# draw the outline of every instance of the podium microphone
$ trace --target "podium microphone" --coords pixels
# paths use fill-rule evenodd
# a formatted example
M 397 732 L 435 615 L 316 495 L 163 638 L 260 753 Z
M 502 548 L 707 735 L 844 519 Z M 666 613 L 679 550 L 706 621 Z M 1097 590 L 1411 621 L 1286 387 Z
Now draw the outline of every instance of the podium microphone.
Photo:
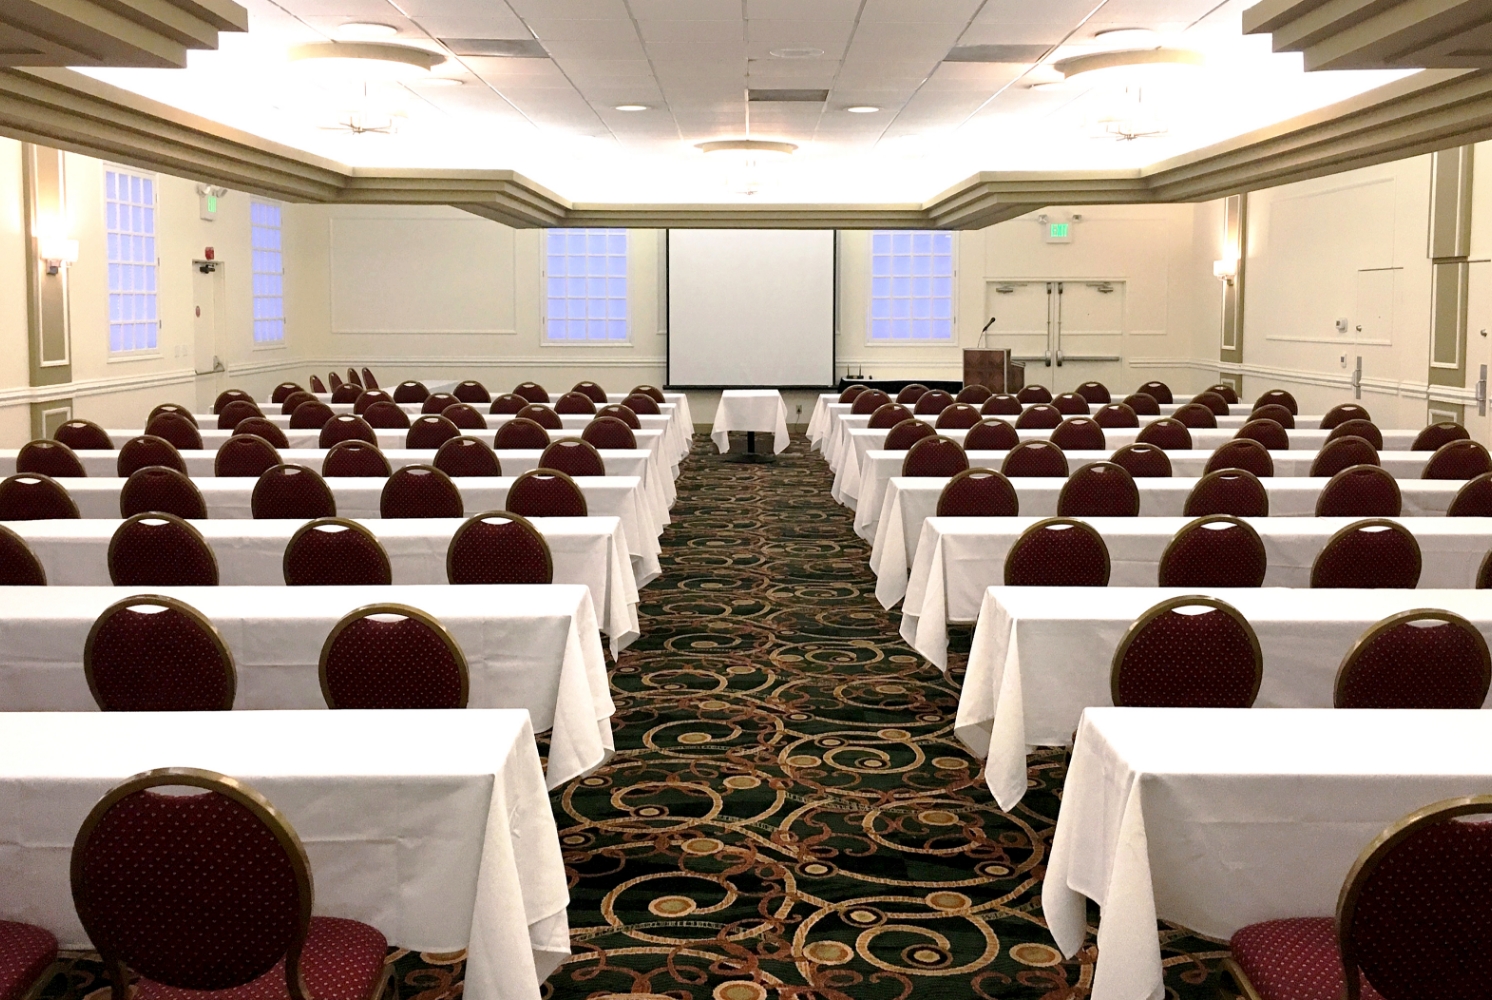
M 977 342 L 981 348 L 984 346 L 984 341 L 988 330 L 996 321 L 996 317 L 991 316 L 986 324 L 982 327 L 980 336 Z

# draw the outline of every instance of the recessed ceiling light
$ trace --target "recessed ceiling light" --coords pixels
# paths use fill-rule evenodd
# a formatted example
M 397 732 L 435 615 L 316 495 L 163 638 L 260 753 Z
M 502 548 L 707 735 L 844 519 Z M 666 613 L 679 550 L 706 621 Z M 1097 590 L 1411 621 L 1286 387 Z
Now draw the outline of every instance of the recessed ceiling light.
M 334 32 L 337 38 L 348 41 L 384 39 L 392 37 L 398 34 L 398 30 L 394 25 L 372 22 L 349 22 L 338 26 Z
M 846 112 L 858 114 L 866 114 L 879 112 L 881 109 L 876 106 L 862 105 L 860 106 L 853 106 L 846 108 Z
M 821 57 L 825 54 L 823 49 L 812 47 L 783 47 L 769 50 L 769 55 L 776 58 L 791 59 L 809 59 Z
M 615 110 L 626 112 L 640 112 L 649 110 L 649 106 L 638 104 L 624 104 L 616 106 Z

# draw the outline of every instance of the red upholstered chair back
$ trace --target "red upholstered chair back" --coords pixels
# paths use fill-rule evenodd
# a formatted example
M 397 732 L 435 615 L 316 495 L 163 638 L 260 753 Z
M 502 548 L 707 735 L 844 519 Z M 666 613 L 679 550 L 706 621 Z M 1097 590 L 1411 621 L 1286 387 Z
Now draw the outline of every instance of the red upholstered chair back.
M 636 440 L 631 428 L 622 421 L 613 417 L 596 417 L 582 430 L 581 439 L 591 444 L 598 449 L 633 450 L 637 448 Z
M 232 656 L 218 631 L 203 614 L 180 600 L 152 595 L 128 596 L 105 610 L 94 623 L 84 644 L 83 659 L 88 686 L 102 711 L 194 711 L 229 710 L 233 706 L 236 678 Z
M 220 415 L 229 402 L 242 401 L 257 406 L 251 394 L 243 390 L 237 389 L 227 389 L 218 395 L 212 407 L 211 412 Z
M 547 430 L 563 430 L 563 421 L 555 411 L 546 405 L 540 404 L 529 404 L 519 411 L 516 417 L 533 421 Z
M 329 486 L 314 470 L 303 466 L 282 464 L 267 470 L 260 476 L 251 495 L 251 511 L 253 519 L 310 519 L 336 516 L 335 499 Z M 344 442 L 329 452 L 323 465 L 331 465 L 333 457 L 341 449 L 348 449 L 354 446 L 367 448 L 365 442 Z
M 281 402 L 281 415 L 292 415 L 299 406 L 304 403 L 317 401 L 317 396 L 308 391 L 298 390 L 286 395 Z
M 1006 557 L 1004 568 L 1004 583 L 1008 586 L 1107 586 L 1110 573 L 1109 553 L 1098 531 L 1083 522 L 1061 517 L 1044 519 L 1026 529 L 1011 547 Z
M 197 529 L 186 521 L 171 514 L 154 512 L 134 515 L 122 523 L 112 537 L 106 557 L 112 585 L 134 587 L 182 586 L 216 586 L 219 582 L 219 570 L 214 552 Z
M 337 404 L 355 403 L 364 390 L 361 386 L 350 383 L 344 383 L 334 388 L 329 402 Z
M 145 434 L 166 440 L 179 450 L 202 450 L 202 441 L 200 433 L 194 421 L 177 412 L 163 412 L 150 419 L 145 428 Z
M 932 389 L 920 395 L 913 407 L 914 415 L 925 415 L 940 414 L 955 402 L 951 393 L 938 389 Z
M 1212 410 L 1202 403 L 1191 402 L 1183 405 L 1176 409 L 1172 418 L 1190 428 L 1212 429 L 1217 427 L 1216 417 Z
M 185 462 L 175 447 L 169 441 L 149 435 L 143 435 L 126 441 L 119 451 L 116 463 L 116 470 L 119 477 L 126 478 L 143 467 L 157 466 L 170 468 L 185 474 L 187 470 Z
M 294 830 L 266 799 L 243 782 L 198 769 L 164 768 L 134 776 L 107 794 L 86 817 L 73 846 L 72 891 L 82 927 L 109 970 L 126 966 L 148 979 L 155 990 L 222 990 L 247 984 L 275 970 L 274 982 L 248 992 L 297 996 L 287 984 L 304 982 L 300 957 L 309 932 L 313 895 L 309 864 Z M 129 995 L 124 982 L 113 990 L 115 1000 Z M 170 795 L 153 790 L 178 785 Z
M 1466 482 L 1458 491 L 1447 511 L 1447 516 L 1461 516 L 1492 517 L 1492 473 L 1485 473 Z
M 289 448 L 288 439 L 283 430 L 268 418 L 260 417 L 252 417 L 242 421 L 234 428 L 233 435 L 253 435 L 261 438 L 277 448 Z
M 1096 405 L 1106 405 L 1112 401 L 1110 390 L 1102 383 L 1097 381 L 1088 381 L 1076 387 L 1075 392 L 1084 398 L 1088 403 Z
M 1255 632 L 1240 612 L 1224 602 L 1203 596 L 1182 596 L 1164 601 L 1144 613 L 1129 629 L 1116 651 L 1111 670 L 1111 696 L 1114 706 L 1128 707 L 1247 708 L 1253 706 L 1262 678 L 1262 652 Z
M 425 398 L 421 405 L 421 413 L 438 415 L 448 407 L 463 402 L 450 393 L 433 393 Z
M 1183 514 L 1189 517 L 1224 514 L 1240 517 L 1268 517 L 1269 507 L 1268 494 L 1258 477 L 1245 469 L 1223 468 L 1208 473 L 1199 480 L 1186 499 Z
M 652 385 L 643 384 L 633 387 L 630 394 L 641 394 L 646 395 L 653 399 L 656 403 L 663 404 L 666 400 L 662 390 Z
M 1299 413 L 1298 405 L 1292 394 L 1282 389 L 1271 389 L 1262 394 L 1255 402 L 1253 407 L 1255 411 L 1266 405 L 1281 405 L 1288 409 L 1291 414 L 1295 415 Z
M 1235 438 L 1256 440 L 1270 450 L 1289 450 L 1289 436 L 1285 428 L 1275 420 L 1263 418 L 1249 420 L 1236 434 Z
M 178 415 L 194 428 L 198 426 L 197 420 L 190 408 L 177 403 L 161 403 L 150 410 L 146 419 L 147 425 L 162 414 L 167 413 Z
M 350 367 L 347 370 L 347 383 L 355 386 L 360 389 L 364 388 L 357 372 L 354 368 Z
M 1167 384 L 1159 381 L 1149 381 L 1138 387 L 1135 393 L 1149 395 L 1159 404 L 1170 404 L 1174 402 L 1172 391 Z
M 1320 423 L 1320 429 L 1331 430 L 1348 421 L 1359 420 L 1371 423 L 1371 416 L 1368 410 L 1359 404 L 1353 403 L 1342 403 L 1331 407 L 1323 417 Z
M 185 519 L 206 519 L 208 515 L 203 497 L 193 482 L 185 475 L 173 469 L 160 466 L 149 466 L 140 469 L 129 476 L 121 489 L 119 502 L 121 517 L 128 518 L 140 513 L 153 512 L 169 513 Z
M 950 439 L 934 436 L 917 441 L 909 448 L 900 473 L 905 477 L 951 477 L 969 468 L 967 457 L 962 447 Z
M 1392 474 L 1375 465 L 1363 464 L 1345 468 L 1334 474 L 1318 496 L 1315 511 L 1317 517 L 1398 517 L 1402 511 L 1402 499 L 1400 489 Z
M 894 451 L 908 450 L 917 442 L 925 438 L 936 437 L 936 431 L 931 425 L 913 418 L 900 422 L 888 431 L 884 445 L 885 450 Z
M 485 442 L 471 437 L 458 437 L 447 440 L 437 449 L 432 465 L 452 478 L 465 477 L 500 477 L 502 473 L 499 458 Z
M 57 428 L 53 435 L 53 439 L 75 450 L 113 450 L 114 446 L 112 440 L 105 430 L 97 424 L 86 420 L 74 419 L 65 422 Z
M 47 582 L 45 570 L 40 561 L 24 540 L 11 529 L 0 525 L 0 586 L 45 586 Z
M 453 637 L 436 619 L 414 608 L 395 604 L 377 604 L 357 609 L 339 621 L 324 644 L 320 660 L 321 685 L 326 704 L 330 709 L 449 709 L 467 707 L 469 680 L 465 656 Z
M 508 393 L 495 397 L 488 411 L 490 414 L 509 415 L 514 415 L 530 404 L 523 397 Z
M 267 440 L 252 434 L 235 434 L 222 444 L 214 456 L 214 476 L 221 478 L 235 477 L 248 478 L 258 478 L 264 471 L 282 463 L 278 451 Z
M 979 384 L 971 384 L 963 387 L 955 396 L 955 402 L 966 403 L 978 407 L 988 400 L 993 394 L 989 388 Z
M 1416 609 L 1399 613 L 1375 624 L 1354 645 L 1340 665 L 1335 682 L 1334 708 L 1481 709 L 1492 681 L 1492 656 L 1480 631 L 1462 616 L 1443 610 Z
M 1007 451 L 1017 446 L 1021 440 L 1016 430 L 1008 422 L 990 416 L 981 420 L 969 429 L 965 437 L 964 447 L 966 451 Z
M 1023 441 L 1011 448 L 1002 463 L 1000 472 L 1010 478 L 1065 478 L 1069 473 L 1067 459 L 1061 448 L 1047 440 L 1036 439 Z
M 1065 451 L 1101 451 L 1107 448 L 1106 438 L 1102 427 L 1090 417 L 1080 416 L 1066 418 L 1052 432 L 1050 441 Z
M 289 425 L 291 429 L 319 429 L 335 417 L 335 413 L 330 406 L 317 400 L 300 403 L 291 415 Z
M 1419 432 L 1411 446 L 1412 451 L 1436 451 L 1444 445 L 1453 441 L 1470 439 L 1470 435 L 1465 427 L 1455 422 L 1445 421 L 1429 425 Z
M 983 517 L 1002 516 L 1019 516 L 1019 501 L 1014 488 L 1005 476 L 993 469 L 971 468 L 955 474 L 941 491 L 935 514 L 940 517 L 955 516 Z
M 576 384 L 572 389 L 571 393 L 579 393 L 585 396 L 594 404 L 592 410 L 587 412 L 594 412 L 594 405 L 605 405 L 608 401 L 608 396 L 604 388 L 594 381 L 584 380 Z
M 309 392 L 316 394 L 323 394 L 327 393 L 327 389 L 318 376 L 313 374 L 309 376 Z
M 550 440 L 547 432 L 543 426 L 533 420 L 523 417 L 516 417 L 499 426 L 494 439 L 494 447 L 498 450 L 525 450 L 542 449 L 548 446 Z
M 1332 477 L 1344 469 L 1359 465 L 1380 466 L 1378 451 L 1365 439 L 1354 436 L 1345 436 L 1327 442 L 1312 462 L 1309 473 L 1311 477 Z
M 449 440 L 461 436 L 460 430 L 454 422 L 442 414 L 427 414 L 419 416 L 413 421 L 406 435 L 405 444 L 406 449 L 431 450 L 436 449 Z
M 15 472 L 20 473 L 36 473 L 55 478 L 77 478 L 86 477 L 86 472 L 80 460 L 71 448 L 55 440 L 41 439 L 29 442 L 20 449 L 15 460 Z
M 1075 393 L 1062 393 L 1055 396 L 1052 403 L 1061 414 L 1068 415 L 1080 415 L 1087 416 L 1090 412 L 1090 405 L 1084 397 Z
M 456 385 L 451 392 L 459 402 L 471 404 L 487 404 L 491 402 L 491 396 L 488 390 L 479 382 L 475 380 L 464 380 Z
M 905 405 L 914 406 L 921 395 L 928 391 L 927 387 L 919 383 L 911 383 L 900 390 L 895 398 L 895 402 Z
M 509 490 L 506 505 L 508 511 L 526 517 L 588 517 L 588 507 L 583 492 L 570 476 L 561 471 L 541 468 L 528 471 L 520 475 Z
M 385 483 L 380 500 L 380 513 L 383 518 L 457 518 L 465 515 L 460 491 L 448 475 L 435 467 L 423 465 L 409 465 L 396 470 Z
M 379 385 L 371 370 L 367 367 L 363 367 L 361 370 L 363 378 L 363 384 L 365 389 L 372 390 L 377 390 Z
M 1016 429 L 1053 429 L 1060 425 L 1063 418 L 1061 413 L 1054 406 L 1044 403 L 1036 403 L 1025 408 L 1016 421 L 1015 425 Z
M 1207 389 L 1193 398 L 1192 403 L 1205 406 L 1216 416 L 1227 416 L 1230 411 L 1228 402 L 1222 395 Z
M 333 392 L 342 387 L 344 383 L 340 376 L 334 371 L 328 373 L 328 382 Z M 323 390 L 315 390 L 319 392 Z
M 324 478 L 385 478 L 392 474 L 392 467 L 379 448 L 362 441 L 343 441 L 328 451 L 324 459 L 321 473 Z
M 661 411 L 656 400 L 646 393 L 632 393 L 623 399 L 623 404 L 630 408 L 638 415 L 660 415 Z
M 982 415 L 1019 416 L 1023 411 L 1024 407 L 1014 395 L 1002 393 L 993 395 L 982 404 L 981 411 Z
M 1423 479 L 1460 480 L 1469 480 L 1492 470 L 1492 460 L 1483 444 L 1469 440 L 1456 440 L 1443 445 L 1437 449 L 1427 462 L 1422 473 Z
M 322 427 L 318 439 L 319 448 L 328 449 L 343 441 L 350 440 L 360 440 L 376 446 L 379 442 L 375 431 L 362 417 L 352 414 L 337 414 Z
M 981 419 L 978 409 L 971 404 L 959 403 L 954 403 L 940 412 L 935 423 L 935 428 L 962 429 L 968 429 L 979 423 Z
M 556 402 L 553 410 L 558 414 L 581 414 L 590 415 L 595 413 L 596 405 L 589 395 L 579 392 L 571 392 L 562 395 Z
M 1154 397 L 1144 393 L 1136 393 L 1125 397 L 1121 402 L 1135 411 L 1137 415 L 1148 416 L 1155 416 L 1160 414 L 1159 403 Z
M 1329 431 L 1325 442 L 1329 444 L 1343 438 L 1356 437 L 1368 442 L 1375 451 L 1383 451 L 1383 440 L 1381 432 L 1375 425 L 1366 420 L 1355 419 L 1342 422 Z
M 1053 396 L 1048 388 L 1039 384 L 1031 384 L 1025 386 L 1016 393 L 1017 399 L 1023 404 L 1048 404 L 1052 402 Z
M 566 438 L 552 442 L 544 451 L 539 462 L 539 468 L 561 471 L 572 477 L 592 477 L 606 475 L 604 461 L 595 447 L 582 439 Z
M 549 397 L 548 391 L 535 382 L 527 381 L 515 386 L 513 393 L 531 403 L 547 404 Z
M 1125 469 L 1135 478 L 1170 478 L 1172 474 L 1172 466 L 1169 458 L 1164 450 L 1152 444 L 1136 442 L 1122 447 L 1113 453 L 1110 460 Z
M 609 416 L 623 421 L 631 429 L 635 431 L 641 429 L 641 424 L 635 411 L 623 404 L 609 404 L 597 409 L 597 416 Z
M 354 403 L 353 412 L 360 416 L 365 415 L 370 407 L 379 402 L 393 403 L 393 397 L 387 392 L 380 389 L 365 389 L 358 397 Z
M 1236 391 L 1232 386 L 1225 383 L 1220 383 L 1209 386 L 1207 391 L 1216 393 L 1224 399 L 1230 406 L 1239 403 L 1239 398 Z
M 845 387 L 839 396 L 837 402 L 841 404 L 853 403 L 860 394 L 867 390 L 868 387 L 858 384 L 854 384 Z
M 1173 418 L 1161 417 L 1143 425 L 1136 436 L 1136 442 L 1152 444 L 1165 450 L 1192 450 L 1192 440 L 1189 428 Z
M 422 403 L 430 394 L 428 389 L 422 382 L 415 380 L 405 380 L 395 387 L 393 395 L 394 403 Z
M 257 405 L 251 401 L 243 400 L 232 400 L 225 404 L 222 409 L 218 411 L 217 429 L 224 430 L 234 430 L 243 420 L 263 416 L 262 412 Z
M 1243 469 L 1259 477 L 1272 477 L 1274 470 L 1273 460 L 1267 448 L 1254 439 L 1233 439 L 1216 448 L 1206 463 L 1204 472 L 1209 473 L 1224 469 Z
M 296 383 L 287 381 L 281 383 L 272 391 L 270 400 L 274 405 L 281 405 L 290 394 L 299 391 L 304 391 L 300 385 Z
M 878 407 L 871 415 L 867 427 L 871 429 L 889 429 L 904 420 L 914 419 L 912 413 L 906 406 L 892 402 L 888 402 Z
M 64 487 L 48 476 L 32 473 L 19 473 L 0 481 L 0 521 L 63 519 L 76 519 L 80 517 L 79 509 Z
M 389 401 L 375 401 L 363 414 L 363 419 L 374 429 L 406 429 L 410 427 L 411 421 L 409 415 L 399 404 Z
M 872 414 L 878 409 L 891 402 L 889 394 L 877 389 L 865 389 L 855 395 L 851 403 L 851 414 L 857 415 Z
M 442 411 L 441 415 L 454 424 L 457 428 L 467 430 L 488 430 L 488 424 L 482 414 L 474 406 L 463 403 L 458 403 L 447 407 Z
M 1140 497 L 1133 479 L 1125 469 L 1113 462 L 1094 462 L 1082 466 L 1072 473 L 1060 492 L 1058 504 L 1058 515 L 1065 517 L 1138 517 L 1140 512 Z
M 447 575 L 449 584 L 548 584 L 553 582 L 552 554 L 544 537 L 526 518 L 508 511 L 491 511 L 468 519 L 453 535 L 447 554 Z
M 1272 420 L 1287 430 L 1295 427 L 1294 414 L 1286 407 L 1280 404 L 1273 403 L 1255 407 L 1250 415 L 1250 421 L 1265 419 Z
M 1344 588 L 1353 589 L 1415 589 L 1421 576 L 1422 558 L 1418 543 L 1410 531 L 1393 520 L 1371 518 L 1355 522 L 1334 534 L 1313 562 L 1310 586 L 1316 589 Z
M 390 561 L 384 549 L 370 530 L 357 522 L 328 516 L 310 521 L 295 532 L 285 548 L 282 563 L 283 579 L 288 586 L 355 586 L 390 585 L 392 581 Z
M 1138 416 L 1133 409 L 1124 403 L 1110 403 L 1102 405 L 1094 414 L 1093 418 L 1100 427 L 1107 428 L 1137 428 L 1139 424 Z
M 1258 532 L 1248 523 L 1228 515 L 1212 515 L 1198 518 L 1184 526 L 1173 538 L 1162 555 L 1158 569 L 1158 586 L 1165 587 L 1203 588 L 1214 587 L 1262 587 L 1267 571 L 1267 553 Z

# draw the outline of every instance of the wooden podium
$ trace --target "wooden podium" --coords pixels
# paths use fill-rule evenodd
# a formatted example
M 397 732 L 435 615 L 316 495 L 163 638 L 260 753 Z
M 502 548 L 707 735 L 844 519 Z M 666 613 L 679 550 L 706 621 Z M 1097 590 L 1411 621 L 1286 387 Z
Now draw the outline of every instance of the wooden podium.
M 963 354 L 963 381 L 965 386 L 976 384 L 982 385 L 996 393 L 1015 393 L 1024 387 L 1024 364 L 1013 362 L 1010 349 L 964 349 Z

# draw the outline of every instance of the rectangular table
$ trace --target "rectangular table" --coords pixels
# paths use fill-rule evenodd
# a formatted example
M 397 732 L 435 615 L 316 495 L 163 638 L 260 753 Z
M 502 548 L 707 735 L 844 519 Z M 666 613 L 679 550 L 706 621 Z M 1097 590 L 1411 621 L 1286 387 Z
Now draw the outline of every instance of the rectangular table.
M 34 587 L 0 588 L 0 650 L 0 711 L 95 711 L 81 661 L 88 632 L 101 613 L 118 600 L 143 593 L 177 597 L 212 620 L 232 654 L 237 672 L 236 709 L 325 709 L 317 668 L 322 646 L 337 621 L 352 610 L 374 603 L 404 604 L 431 614 L 448 629 L 466 655 L 470 678 L 469 704 L 476 708 L 526 708 L 537 731 L 552 730 L 548 777 L 551 789 L 602 764 L 613 752 L 610 719 L 614 712 L 596 617 L 587 587 L 573 585 L 523 586 L 456 586 L 324 587 L 71 587 L 65 591 Z
M 1226 939 L 1244 926 L 1271 919 L 1334 916 L 1343 882 L 1362 851 L 1385 829 L 1413 811 L 1443 800 L 1492 791 L 1492 716 L 1484 712 L 1426 711 L 1089 709 L 1082 718 L 1043 886 L 1041 905 L 1056 942 L 1069 957 L 1082 946 L 1086 928 L 1085 896 L 1102 906 L 1092 1000 L 1144 1000 L 1164 994 L 1157 917 L 1210 937 Z
M 786 422 L 786 408 L 779 391 L 774 389 L 761 390 L 723 390 L 714 419 L 711 438 L 720 453 L 728 452 L 729 448 L 728 436 L 731 431 L 743 432 L 770 433 L 774 435 L 774 453 L 781 453 L 789 447 L 790 443 Z
M 979 615 L 955 722 L 956 736 L 986 761 L 986 781 L 1001 808 L 1011 809 L 1026 791 L 1026 747 L 1068 745 L 1084 708 L 1110 706 L 1111 661 L 1125 632 L 1142 613 L 1167 598 L 1199 593 L 1225 601 L 1243 614 L 1257 633 L 1263 655 L 1263 676 L 1256 707 L 1331 707 L 1337 670 L 1354 643 L 1374 624 L 1393 614 L 1416 608 L 1438 608 L 1461 614 L 1492 639 L 1492 605 L 1484 592 L 1469 590 L 1327 590 L 1192 588 L 1099 588 L 989 587 Z
M 619 521 L 616 517 L 560 518 L 530 519 L 546 540 L 552 557 L 555 583 L 587 586 L 595 608 L 600 609 L 614 658 L 639 636 L 638 586 Z M 26 542 L 42 563 L 50 586 L 109 586 L 108 548 L 121 521 L 96 519 L 11 522 L 6 525 Z M 222 586 L 276 586 L 284 584 L 283 556 L 290 539 L 306 522 L 298 520 L 211 519 L 194 523 L 216 555 Z M 359 522 L 375 535 L 389 557 L 394 585 L 437 585 L 447 583 L 446 558 L 451 538 L 464 521 L 452 519 L 374 519 Z
M 0 918 L 32 922 L 53 932 L 64 949 L 88 951 L 92 946 L 79 923 L 70 890 L 69 859 L 78 828 L 99 798 L 133 774 L 161 767 L 198 767 L 242 779 L 282 811 L 307 851 L 314 883 L 316 914 L 357 919 L 375 926 L 395 947 L 447 953 L 466 949 L 465 994 L 475 1000 L 538 1000 L 543 980 L 569 955 L 568 885 L 528 714 L 520 710 L 400 711 L 396 725 L 404 739 L 390 739 L 391 713 L 362 711 L 217 713 L 7 713 L 0 732 Z

